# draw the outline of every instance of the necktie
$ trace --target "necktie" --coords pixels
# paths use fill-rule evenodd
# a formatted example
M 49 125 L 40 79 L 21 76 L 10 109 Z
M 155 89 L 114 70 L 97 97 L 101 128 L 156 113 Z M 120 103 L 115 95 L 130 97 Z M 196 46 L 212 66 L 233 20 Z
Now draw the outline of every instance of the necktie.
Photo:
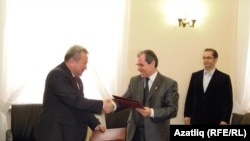
M 149 93 L 149 85 L 148 84 L 149 78 L 145 78 L 146 81 L 145 82 L 144 95 L 143 102 L 145 106 L 145 104 L 146 100 Z
M 78 88 L 79 90 L 80 88 L 78 82 L 78 77 L 75 76 L 74 79 L 76 84 Z

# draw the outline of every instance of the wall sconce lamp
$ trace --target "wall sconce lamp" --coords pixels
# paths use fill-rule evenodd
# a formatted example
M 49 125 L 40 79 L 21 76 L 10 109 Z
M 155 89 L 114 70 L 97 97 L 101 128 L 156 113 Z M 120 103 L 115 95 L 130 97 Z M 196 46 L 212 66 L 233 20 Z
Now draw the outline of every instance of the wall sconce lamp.
M 183 28 L 187 26 L 185 25 L 189 25 L 189 27 L 194 27 L 196 20 L 194 19 L 190 21 L 186 21 L 188 20 L 186 18 L 182 19 L 178 18 L 180 19 L 178 19 L 179 25 L 180 28 L 182 25 Z

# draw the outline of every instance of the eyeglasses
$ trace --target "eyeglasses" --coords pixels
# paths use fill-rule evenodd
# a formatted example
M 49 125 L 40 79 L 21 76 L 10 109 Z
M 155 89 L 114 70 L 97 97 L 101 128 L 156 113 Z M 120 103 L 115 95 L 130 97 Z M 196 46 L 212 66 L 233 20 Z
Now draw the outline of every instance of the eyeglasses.
M 205 59 L 209 60 L 214 58 L 215 57 L 207 56 L 209 57 L 204 57 L 201 59 L 205 60 Z

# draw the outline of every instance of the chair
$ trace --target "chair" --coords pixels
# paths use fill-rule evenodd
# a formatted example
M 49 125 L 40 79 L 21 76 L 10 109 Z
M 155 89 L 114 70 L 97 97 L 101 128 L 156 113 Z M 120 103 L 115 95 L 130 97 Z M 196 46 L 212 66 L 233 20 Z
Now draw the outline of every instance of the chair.
M 233 113 L 232 116 L 231 124 L 234 125 L 240 125 L 238 124 L 246 125 L 250 125 L 250 113 L 241 114 L 235 113 Z
M 107 114 L 105 114 L 105 120 L 107 129 L 112 128 L 120 128 L 127 127 L 127 122 L 129 115 L 129 114 L 131 110 L 130 108 L 126 108 L 128 109 L 124 109 L 113 113 Z
M 11 106 L 11 129 L 6 131 L 6 141 L 34 141 L 33 131 L 37 123 L 37 120 L 41 110 L 42 106 L 42 104 L 15 104 Z
M 246 125 L 250 125 L 250 113 L 246 113 L 246 115 L 245 113 L 241 121 L 241 124 Z

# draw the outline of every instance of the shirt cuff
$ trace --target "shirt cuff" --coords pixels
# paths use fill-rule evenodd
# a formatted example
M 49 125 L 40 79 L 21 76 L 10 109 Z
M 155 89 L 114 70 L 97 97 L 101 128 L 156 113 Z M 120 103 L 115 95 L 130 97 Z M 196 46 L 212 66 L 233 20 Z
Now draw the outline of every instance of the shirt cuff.
M 151 112 L 150 117 L 153 117 L 154 119 L 154 112 L 153 108 L 151 108 Z
M 116 103 L 112 100 L 113 101 L 111 101 L 114 106 L 114 108 L 113 112 L 116 111 L 117 107 Z

